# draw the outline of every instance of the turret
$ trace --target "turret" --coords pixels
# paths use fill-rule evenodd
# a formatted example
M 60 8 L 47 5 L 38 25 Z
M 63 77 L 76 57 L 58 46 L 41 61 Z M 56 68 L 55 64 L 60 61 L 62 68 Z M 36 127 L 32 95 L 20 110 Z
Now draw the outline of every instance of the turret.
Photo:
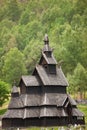
M 42 50 L 42 54 L 39 64 L 42 65 L 43 65 L 43 66 L 46 70 L 48 74 L 56 74 L 56 67 L 57 63 L 54 57 L 52 51 L 53 53 L 53 49 L 49 46 L 49 39 L 47 34 L 45 34 L 44 41 L 44 46 Z
M 49 39 L 47 34 L 45 34 L 44 41 L 44 48 L 42 49 L 42 53 L 45 53 L 47 57 L 51 57 L 52 51 L 52 50 L 49 45 Z
M 11 92 L 11 97 L 18 97 L 19 96 L 19 92 L 17 86 L 16 88 L 15 82 Z

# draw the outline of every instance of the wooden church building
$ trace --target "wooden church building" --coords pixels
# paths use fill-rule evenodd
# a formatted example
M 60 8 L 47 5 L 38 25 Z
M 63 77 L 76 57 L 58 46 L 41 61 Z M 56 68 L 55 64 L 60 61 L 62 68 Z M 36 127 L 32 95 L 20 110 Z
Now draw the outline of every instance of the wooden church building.
M 53 49 L 50 48 L 49 44 L 49 40 L 47 35 L 45 35 L 44 42 L 44 48 L 43 46 L 41 57 L 38 64 L 35 68 L 31 76 L 29 75 L 22 76 L 19 83 L 20 91 L 21 92 L 19 92 L 17 87 L 14 84 L 11 94 L 11 99 L 8 108 L 7 112 L 4 115 L 2 119 L 2 126 L 3 128 L 12 127 L 26 127 L 37 126 L 41 127 L 60 126 L 66 126 L 70 124 L 74 125 L 75 124 L 79 124 L 83 125 L 85 124 L 84 117 L 83 113 L 79 111 L 76 105 L 76 102 L 71 98 L 69 94 L 67 94 L 66 88 L 68 85 L 68 83 L 64 75 L 60 66 L 58 68 L 57 62 L 54 56 L 53 55 Z

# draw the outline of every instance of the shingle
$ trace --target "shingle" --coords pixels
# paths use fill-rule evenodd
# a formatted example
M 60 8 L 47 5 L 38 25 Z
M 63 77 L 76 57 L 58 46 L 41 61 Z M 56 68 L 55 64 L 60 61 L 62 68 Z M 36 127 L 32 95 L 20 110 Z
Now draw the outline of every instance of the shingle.
M 4 118 L 23 118 L 24 114 L 24 113 L 23 109 L 10 109 L 4 114 Z
M 21 101 L 22 99 L 23 106 L 27 107 L 36 106 L 46 106 L 44 105 L 50 106 L 54 105 L 58 107 L 59 107 L 63 106 L 67 98 L 67 94 L 63 94 L 53 93 L 47 93 L 43 94 L 32 94 L 26 95 L 28 94 L 22 94 L 20 97 Z
M 20 118 L 25 119 L 26 118 L 30 118 L 39 117 L 37 118 L 44 117 L 58 117 L 65 116 L 63 117 L 67 116 L 67 115 L 64 109 L 62 109 L 55 107 L 50 108 L 52 107 L 32 107 L 34 108 L 30 107 L 30 108 L 20 109 L 11 109 L 7 111 L 4 115 L 4 118 Z
M 45 44 L 43 49 L 41 50 L 44 52 L 49 52 L 50 51 L 51 53 L 52 50 L 49 45 L 50 44 Z
M 76 108 L 73 108 L 72 110 L 72 114 L 73 116 L 82 117 L 85 115 Z
M 23 101 L 24 106 L 39 106 L 40 104 L 40 102 L 41 98 L 39 94 L 32 94 L 28 95 L 26 94 L 22 94 L 21 97 L 22 103 Z
M 29 76 L 25 75 L 27 76 L 22 76 L 22 78 L 21 78 L 26 86 L 40 86 L 40 84 L 37 77 L 35 76 Z
M 18 88 L 16 86 L 12 86 L 14 87 L 12 88 L 11 93 L 19 93 Z
M 67 98 L 67 94 L 52 93 L 46 93 L 44 94 L 28 94 L 30 95 L 26 94 L 23 94 L 19 97 L 21 98 L 12 98 L 11 102 L 9 106 L 9 108 L 18 108 L 16 107 L 20 108 L 34 106 L 43 106 L 47 105 L 51 106 L 54 105 L 58 107 L 59 107 L 63 106 Z
M 67 94 L 63 94 L 53 93 L 46 93 L 42 96 L 41 100 L 41 104 L 42 106 L 47 105 L 52 106 L 53 105 L 57 105 L 55 106 L 59 107 L 63 106 L 67 98 Z
M 12 97 L 9 105 L 8 108 L 23 108 L 24 106 L 22 101 L 20 97 Z
M 59 109 L 61 108 L 53 107 L 43 107 L 42 109 L 41 107 L 40 116 L 41 117 L 62 117 L 63 115 L 63 117 L 67 116 L 67 114 L 63 108 Z
M 40 108 L 38 107 L 34 107 L 36 108 L 25 108 L 24 111 L 24 118 L 31 118 L 38 117 L 39 119 L 40 113 Z
M 50 56 L 52 57 L 46 56 L 43 52 L 42 55 L 45 59 L 48 64 L 57 64 L 57 63 L 53 55 Z
M 72 106 L 76 106 L 76 104 L 75 100 L 71 98 L 69 94 L 68 93 L 68 98 L 70 103 Z
M 49 77 L 48 76 L 45 70 L 42 66 L 38 65 L 37 67 L 36 65 L 36 69 L 40 77 L 42 82 L 43 82 L 43 85 L 50 85 Z
M 44 69 L 45 68 L 40 65 L 39 65 L 35 67 L 37 68 L 36 69 L 43 83 L 43 85 L 52 85 L 56 86 L 54 85 L 64 86 L 68 86 L 68 83 L 63 73 L 61 68 L 57 68 L 57 74 L 47 74 L 46 70 Z

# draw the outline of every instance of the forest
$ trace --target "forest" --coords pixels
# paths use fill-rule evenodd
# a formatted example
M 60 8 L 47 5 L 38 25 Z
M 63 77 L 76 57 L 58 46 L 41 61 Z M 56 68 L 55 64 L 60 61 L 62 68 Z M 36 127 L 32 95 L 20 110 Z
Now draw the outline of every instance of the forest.
M 69 83 L 68 91 L 71 95 L 75 93 L 80 92 L 80 93 L 81 98 L 86 98 L 87 86 L 87 0 L 45 0 L 0 0 L 0 105 L 2 106 L 4 102 L 8 99 L 11 89 L 15 81 L 17 86 L 20 79 L 21 75 L 32 74 L 32 72 L 40 57 L 41 52 L 41 48 L 42 48 L 44 44 L 43 39 L 45 34 L 48 34 L 50 42 L 50 47 L 54 48 L 54 52 L 53 52 L 56 58 L 58 63 L 62 61 L 63 62 L 62 67 L 63 71 L 67 78 Z

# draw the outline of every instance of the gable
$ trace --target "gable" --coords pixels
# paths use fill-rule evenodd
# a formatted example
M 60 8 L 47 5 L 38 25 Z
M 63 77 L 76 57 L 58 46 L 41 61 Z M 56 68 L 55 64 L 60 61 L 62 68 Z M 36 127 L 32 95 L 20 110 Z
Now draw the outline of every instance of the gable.
M 52 53 L 51 56 L 47 56 L 46 54 L 42 52 L 42 56 L 40 60 L 39 64 L 43 64 L 41 65 L 46 64 L 55 64 L 56 65 L 57 64 L 56 60 L 53 55 Z
M 57 70 L 56 75 L 48 74 L 47 73 L 43 66 L 39 65 L 37 67 L 36 65 L 36 70 L 39 76 L 40 77 L 43 84 L 44 85 L 52 85 L 56 86 L 54 85 L 58 86 L 56 85 L 61 86 L 68 86 L 68 83 L 61 69 L 62 68 L 58 68 L 57 67 L 56 72 Z
M 27 76 L 22 76 L 20 81 L 20 85 L 22 81 L 25 85 L 25 86 L 29 87 L 27 86 L 40 86 L 40 84 L 39 79 L 35 76 L 29 76 L 25 75 Z

